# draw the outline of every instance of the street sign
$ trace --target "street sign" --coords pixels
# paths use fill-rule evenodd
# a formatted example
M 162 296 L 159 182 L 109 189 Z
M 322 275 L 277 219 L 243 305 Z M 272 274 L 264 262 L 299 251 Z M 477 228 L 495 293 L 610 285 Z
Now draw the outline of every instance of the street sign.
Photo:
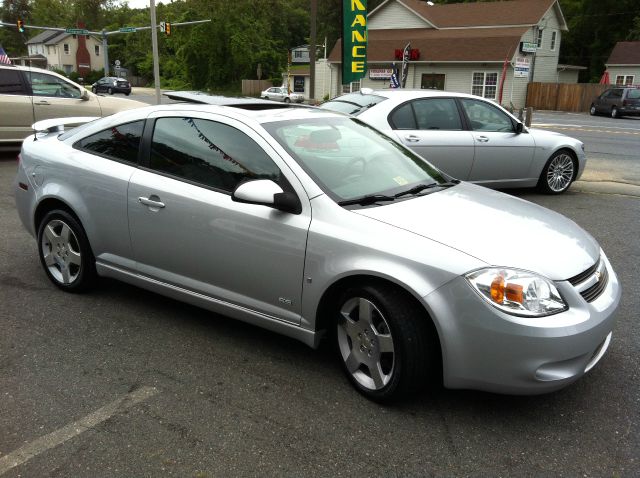
M 124 33 L 136 32 L 137 31 L 135 27 L 123 27 L 118 30 L 118 31 Z
M 537 50 L 537 43 L 529 42 L 520 42 L 520 51 L 524 53 L 535 53 Z
M 90 32 L 86 29 L 74 28 L 67 28 L 66 30 L 65 28 L 65 33 L 76 35 L 88 35 L 89 33 Z

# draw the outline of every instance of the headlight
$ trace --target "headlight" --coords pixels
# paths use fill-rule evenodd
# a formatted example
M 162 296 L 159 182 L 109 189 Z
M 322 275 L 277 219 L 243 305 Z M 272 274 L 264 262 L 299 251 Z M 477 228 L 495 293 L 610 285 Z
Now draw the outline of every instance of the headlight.
M 537 317 L 549 315 L 564 311 L 568 308 L 554 284 L 546 278 L 526 271 L 498 268 L 489 268 L 473 272 L 466 275 L 467 279 L 480 296 L 492 305 L 509 314 L 530 317 Z

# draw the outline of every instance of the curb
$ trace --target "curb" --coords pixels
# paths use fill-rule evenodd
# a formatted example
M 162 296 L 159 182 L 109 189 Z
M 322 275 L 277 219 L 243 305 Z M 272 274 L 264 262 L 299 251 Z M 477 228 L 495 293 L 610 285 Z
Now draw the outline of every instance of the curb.
M 614 194 L 635 197 L 640 197 L 640 185 L 608 181 L 590 181 L 578 180 L 573 183 L 570 189 L 577 192 L 581 192 L 605 194 Z

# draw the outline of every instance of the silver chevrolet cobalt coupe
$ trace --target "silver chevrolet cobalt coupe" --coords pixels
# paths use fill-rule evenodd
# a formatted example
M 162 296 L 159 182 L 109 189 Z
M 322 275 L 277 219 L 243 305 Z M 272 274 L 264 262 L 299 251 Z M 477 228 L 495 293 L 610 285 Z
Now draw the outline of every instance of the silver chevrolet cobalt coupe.
M 618 280 L 598 242 L 571 220 L 529 202 L 451 178 L 408 149 L 355 118 L 319 109 L 256 105 L 224 106 L 176 104 L 137 109 L 96 120 L 60 134 L 56 120 L 33 125 L 42 132 L 24 141 L 16 182 L 16 205 L 25 227 L 36 239 L 41 263 L 50 280 L 65 292 L 85 291 L 100 276 L 111 277 L 290 336 L 315 348 L 323 337 L 330 339 L 350 381 L 365 396 L 382 402 L 413 392 L 440 378 L 446 387 L 529 395 L 557 390 L 581 377 L 601 359 L 609 345 L 621 293 Z

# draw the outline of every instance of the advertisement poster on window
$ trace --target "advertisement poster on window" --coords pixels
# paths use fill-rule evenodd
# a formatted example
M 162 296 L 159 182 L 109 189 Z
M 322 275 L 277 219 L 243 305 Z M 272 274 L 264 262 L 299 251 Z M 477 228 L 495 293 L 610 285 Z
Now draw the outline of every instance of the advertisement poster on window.
M 293 91 L 296 92 L 304 93 L 305 89 L 305 80 L 304 76 L 294 76 L 294 86 Z

